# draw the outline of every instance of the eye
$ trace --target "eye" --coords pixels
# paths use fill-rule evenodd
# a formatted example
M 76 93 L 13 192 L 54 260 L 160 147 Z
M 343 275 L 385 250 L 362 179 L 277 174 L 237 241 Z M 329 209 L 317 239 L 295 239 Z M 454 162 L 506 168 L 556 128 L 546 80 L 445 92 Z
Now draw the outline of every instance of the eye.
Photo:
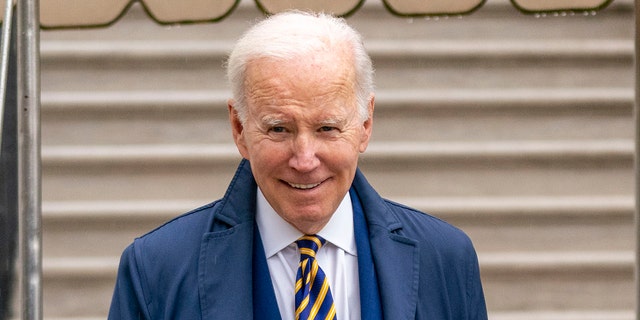
M 270 127 L 270 131 L 276 133 L 282 133 L 286 132 L 286 129 L 283 127 L 279 126 L 275 126 L 271 128 Z
M 319 131 L 324 132 L 329 132 L 337 129 L 337 128 L 329 126 L 324 126 L 320 127 Z

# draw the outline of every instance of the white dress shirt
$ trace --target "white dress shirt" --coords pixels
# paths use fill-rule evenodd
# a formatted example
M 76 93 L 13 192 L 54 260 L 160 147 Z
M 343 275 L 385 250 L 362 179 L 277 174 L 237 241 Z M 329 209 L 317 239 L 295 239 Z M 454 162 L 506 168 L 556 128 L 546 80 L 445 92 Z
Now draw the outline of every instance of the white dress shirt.
M 318 234 L 328 241 L 317 253 L 316 259 L 329 281 L 336 309 L 337 320 L 357 320 L 361 318 L 357 253 L 353 224 L 353 211 L 349 193 L 348 192 L 328 223 Z M 281 218 L 269 204 L 258 187 L 256 220 L 259 229 L 276 298 L 281 316 L 283 320 L 295 319 L 294 309 L 295 299 L 294 289 L 300 254 L 295 241 L 300 238 L 303 234 Z

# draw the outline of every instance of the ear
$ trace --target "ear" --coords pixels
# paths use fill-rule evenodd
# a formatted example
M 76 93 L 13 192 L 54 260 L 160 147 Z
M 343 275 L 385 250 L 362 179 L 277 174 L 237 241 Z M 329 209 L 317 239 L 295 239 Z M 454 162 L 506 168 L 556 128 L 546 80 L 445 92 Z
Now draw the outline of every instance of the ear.
M 239 117 L 238 112 L 235 110 L 234 105 L 235 101 L 233 99 L 229 99 L 227 103 L 228 107 L 229 117 L 233 138 L 238 150 L 244 159 L 249 159 L 248 155 L 248 151 L 244 137 L 244 126 L 242 122 Z
M 374 93 L 371 93 L 368 106 L 368 116 L 367 120 L 363 124 L 363 131 L 359 150 L 361 153 L 365 152 L 368 146 L 369 141 L 371 137 L 373 125 L 373 115 L 375 104 L 375 97 Z

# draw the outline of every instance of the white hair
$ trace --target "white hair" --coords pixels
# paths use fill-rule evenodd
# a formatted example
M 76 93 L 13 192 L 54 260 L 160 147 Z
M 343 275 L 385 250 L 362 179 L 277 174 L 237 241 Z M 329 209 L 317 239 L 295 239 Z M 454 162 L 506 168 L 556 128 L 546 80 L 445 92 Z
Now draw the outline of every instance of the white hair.
M 370 58 L 366 52 L 360 34 L 347 24 L 345 20 L 327 14 L 296 11 L 288 11 L 283 13 L 276 14 L 261 21 L 248 30 L 238 41 L 232 51 L 227 61 L 227 76 L 230 83 L 234 101 L 234 108 L 243 124 L 246 120 L 247 116 L 244 85 L 245 81 L 247 64 L 253 60 L 260 58 L 272 58 L 286 60 L 292 60 L 320 50 L 343 48 L 351 49 L 355 72 L 355 89 L 356 101 L 360 118 L 364 122 L 369 118 L 368 107 L 370 96 L 374 89 L 373 78 L 373 66 Z

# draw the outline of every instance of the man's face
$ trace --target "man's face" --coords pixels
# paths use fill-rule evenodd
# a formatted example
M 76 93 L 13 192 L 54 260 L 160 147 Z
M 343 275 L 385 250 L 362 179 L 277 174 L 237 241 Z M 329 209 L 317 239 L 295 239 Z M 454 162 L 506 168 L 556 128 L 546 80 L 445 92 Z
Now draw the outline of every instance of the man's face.
M 269 203 L 283 219 L 304 233 L 310 234 L 317 233 L 329 220 L 350 187 L 356 170 L 359 153 L 365 152 L 371 133 L 373 102 L 373 95 L 369 104 L 369 119 L 363 122 L 359 115 L 354 92 L 354 71 L 351 62 L 335 54 L 319 53 L 313 57 L 284 62 L 271 59 L 259 59 L 251 61 L 247 66 L 246 81 L 247 120 L 243 125 L 229 102 L 229 108 L 234 138 L 241 155 L 250 161 L 254 177 Z

